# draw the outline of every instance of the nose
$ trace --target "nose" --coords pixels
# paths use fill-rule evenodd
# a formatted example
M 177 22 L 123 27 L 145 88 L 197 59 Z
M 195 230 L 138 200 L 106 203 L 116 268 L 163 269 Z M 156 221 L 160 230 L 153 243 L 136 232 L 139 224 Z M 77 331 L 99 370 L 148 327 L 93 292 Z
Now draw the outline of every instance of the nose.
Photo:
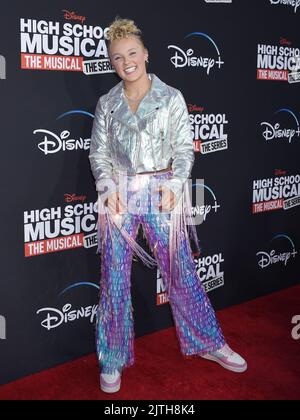
M 130 60 L 131 60 L 129 56 L 128 56 L 124 58 L 124 65 L 127 66 L 128 64 L 129 62 L 130 64 Z

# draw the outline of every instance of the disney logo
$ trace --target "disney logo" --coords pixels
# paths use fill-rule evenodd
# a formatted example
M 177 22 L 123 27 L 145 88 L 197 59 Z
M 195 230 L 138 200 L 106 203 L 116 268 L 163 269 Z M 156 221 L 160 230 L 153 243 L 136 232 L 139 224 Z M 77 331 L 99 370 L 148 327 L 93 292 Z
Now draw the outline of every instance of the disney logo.
M 278 176 L 282 175 L 286 175 L 287 171 L 286 170 L 276 169 L 275 170 L 275 175 Z
M 300 0 L 270 0 L 271 4 L 274 5 L 282 4 L 283 3 L 285 5 L 294 7 L 294 12 L 296 13 L 298 8 L 300 5 Z
M 203 216 L 203 220 L 205 221 L 207 217 L 211 210 L 211 205 L 204 205 L 200 206 L 198 205 L 193 207 L 192 206 L 191 212 L 193 217 L 199 216 Z
M 202 112 L 204 111 L 204 107 L 200 107 L 196 105 L 192 104 L 188 104 L 188 111 L 191 112 Z
M 258 264 L 262 269 L 267 267 L 272 264 L 275 264 L 280 262 L 284 262 L 285 267 L 286 266 L 291 256 L 295 257 L 297 253 L 297 252 L 294 248 L 293 252 L 287 252 L 276 255 L 275 250 L 273 250 L 269 253 L 261 251 L 256 254 L 257 256 L 261 256 L 261 257 L 258 262 Z
M 277 123 L 273 126 L 269 123 L 267 122 L 263 122 L 262 121 L 261 126 L 265 127 L 265 129 L 262 134 L 266 141 L 271 140 L 275 138 L 285 138 L 289 139 L 289 143 L 291 143 L 291 141 L 295 135 L 296 133 L 298 138 L 300 135 L 300 130 L 299 125 L 297 129 L 298 130 L 292 129 L 280 129 L 280 125 L 281 124 Z
M 81 318 L 89 318 L 91 323 L 93 323 L 97 313 L 98 305 L 95 305 L 86 307 L 82 307 L 77 310 L 71 310 L 72 306 L 71 304 L 67 304 L 63 306 L 61 311 L 55 308 L 43 308 L 37 311 L 37 314 L 46 313 L 46 317 L 41 323 L 42 327 L 43 327 L 49 331 L 69 322 L 73 322 Z
M 83 196 L 76 196 L 76 194 L 66 194 L 64 195 L 65 201 L 66 202 L 71 203 L 69 202 L 79 201 L 84 202 L 86 200 L 86 196 L 82 195 Z
M 66 13 L 64 13 L 64 18 L 68 20 L 78 20 L 83 24 L 86 19 L 86 18 L 87 17 L 83 16 L 76 15 L 74 11 L 62 10 L 62 11 Z
M 280 45 L 284 45 L 291 46 L 292 43 L 290 43 L 292 42 L 283 37 L 280 37 Z
M 207 216 L 211 211 L 213 208 L 216 214 L 217 212 L 217 211 L 220 206 L 215 201 L 214 205 L 203 205 L 201 206 L 197 205 L 192 207 L 191 212 L 194 217 L 197 216 L 203 216 L 203 220 L 205 221 L 207 217 Z
M 41 129 L 37 129 L 32 133 L 41 133 L 45 134 L 43 141 L 38 144 L 38 147 L 45 155 L 59 152 L 60 150 L 64 151 L 68 150 L 68 151 L 81 149 L 88 150 L 90 146 L 90 138 L 86 139 L 81 138 L 78 140 L 73 139 L 69 139 L 70 133 L 67 129 L 61 132 L 60 137 L 54 133 L 47 130 Z
M 194 49 L 189 49 L 185 52 L 177 46 L 173 45 L 169 45 L 167 49 L 172 49 L 176 51 L 170 60 L 175 68 L 180 68 L 188 66 L 189 67 L 203 67 L 206 71 L 209 76 L 211 70 L 217 63 L 220 69 L 221 65 L 225 63 L 221 61 L 220 55 L 217 61 L 212 58 L 199 57 L 193 56 L 194 52 Z

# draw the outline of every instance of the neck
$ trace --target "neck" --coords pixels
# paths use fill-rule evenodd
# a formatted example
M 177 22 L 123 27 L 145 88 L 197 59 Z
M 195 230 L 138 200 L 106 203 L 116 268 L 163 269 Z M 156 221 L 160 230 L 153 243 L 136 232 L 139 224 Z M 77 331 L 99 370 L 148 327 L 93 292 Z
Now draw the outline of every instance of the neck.
M 130 97 L 138 97 L 148 90 L 149 89 L 151 85 L 151 81 L 149 78 L 147 73 L 145 73 L 137 80 L 132 82 L 128 81 L 124 81 L 124 88 L 126 92 L 126 94 Z

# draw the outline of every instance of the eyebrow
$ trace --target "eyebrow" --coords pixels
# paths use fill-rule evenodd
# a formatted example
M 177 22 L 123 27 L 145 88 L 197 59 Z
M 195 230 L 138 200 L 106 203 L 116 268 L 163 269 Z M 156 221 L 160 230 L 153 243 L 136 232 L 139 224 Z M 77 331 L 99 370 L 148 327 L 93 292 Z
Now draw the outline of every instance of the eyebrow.
M 113 57 L 117 55 L 122 55 L 119 53 L 115 53 L 112 55 Z M 132 51 L 130 50 L 134 50 L 137 48 L 130 48 L 127 52 Z

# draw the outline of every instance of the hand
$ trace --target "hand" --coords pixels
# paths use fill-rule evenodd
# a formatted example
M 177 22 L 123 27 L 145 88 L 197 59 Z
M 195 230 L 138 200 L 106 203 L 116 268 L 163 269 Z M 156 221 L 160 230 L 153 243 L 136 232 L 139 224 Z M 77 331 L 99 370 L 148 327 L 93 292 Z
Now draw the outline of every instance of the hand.
M 110 193 L 109 197 L 105 200 L 104 205 L 108 207 L 109 212 L 113 215 L 119 214 L 123 214 L 125 211 L 125 207 L 121 199 L 120 193 L 119 192 L 115 192 L 111 194 Z
M 159 203 L 159 210 L 161 211 L 168 212 L 172 211 L 175 207 L 177 202 L 175 193 L 172 190 L 165 186 L 161 186 L 157 191 L 161 193 L 161 199 Z

